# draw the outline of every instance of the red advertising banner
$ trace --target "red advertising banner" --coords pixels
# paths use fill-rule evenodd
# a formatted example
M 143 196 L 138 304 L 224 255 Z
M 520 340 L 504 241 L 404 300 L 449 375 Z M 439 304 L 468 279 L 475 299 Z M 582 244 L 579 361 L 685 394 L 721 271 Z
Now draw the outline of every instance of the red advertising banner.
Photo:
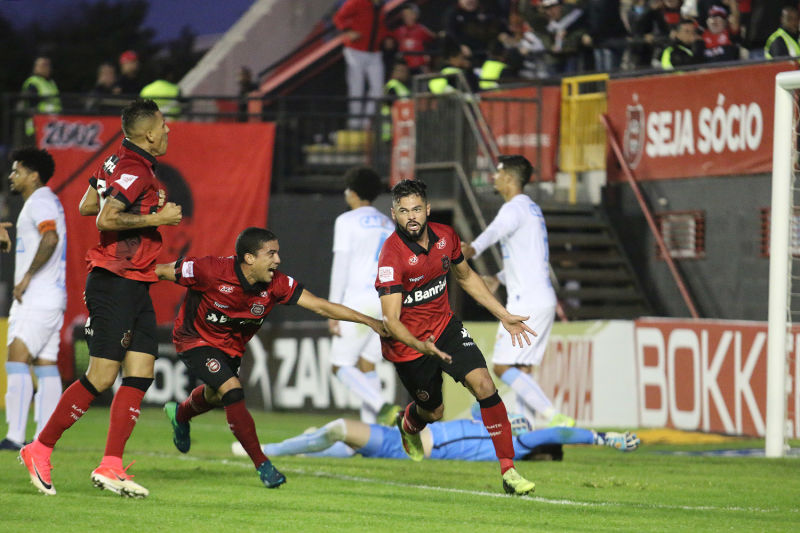
M 774 81 L 777 73 L 798 68 L 794 62 L 784 62 L 628 79 L 617 79 L 608 81 L 608 116 L 628 162 L 638 179 L 646 180 L 762 173 L 771 171 L 774 103 Z M 609 151 L 607 170 L 609 182 L 624 181 L 624 176 L 613 154 Z
M 392 147 L 391 164 L 390 187 L 404 179 L 413 179 L 416 153 L 416 138 L 414 105 L 412 100 L 402 99 L 394 102 L 392 106 Z
M 766 414 L 767 323 L 700 320 L 643 319 L 635 321 L 635 349 L 638 372 L 640 425 L 647 427 L 672 427 L 677 429 L 741 435 L 765 436 Z M 789 357 L 787 381 L 793 384 L 786 413 L 795 437 L 800 433 L 800 398 L 796 384 L 800 375 L 800 361 L 796 355 L 800 344 L 800 328 L 794 328 L 793 350 Z
M 535 99 L 537 95 L 537 87 L 525 87 L 512 89 L 495 91 L 481 94 L 480 108 L 495 138 L 501 154 L 522 154 L 538 169 L 541 181 L 551 181 L 555 180 L 558 143 L 561 92 L 559 87 L 542 87 L 541 92 L 541 108 Z M 541 130 L 539 130 L 539 113 L 541 113 Z M 541 145 L 541 161 L 539 161 L 539 149 Z
M 275 129 L 273 123 L 207 123 L 173 122 L 170 126 L 168 153 L 159 159 L 157 174 L 167 190 L 168 200 L 182 205 L 184 219 L 179 226 L 161 228 L 164 244 L 160 260 L 164 262 L 172 261 L 183 255 L 228 255 L 234 253 L 234 239 L 247 226 L 265 226 L 267 218 Z M 78 205 L 88 186 L 88 177 L 121 143 L 120 119 L 116 117 L 58 116 L 35 116 L 38 145 L 53 154 L 57 171 L 48 184 L 58 195 L 64 207 L 67 227 L 67 308 L 62 339 L 70 341 L 73 326 L 85 321 L 86 311 L 82 296 L 86 275 L 85 253 L 99 241 L 94 217 L 81 217 L 78 212 Z M 158 283 L 151 291 L 159 324 L 171 324 L 185 292 L 181 287 L 168 283 Z M 71 342 L 62 342 L 62 346 L 71 346 Z

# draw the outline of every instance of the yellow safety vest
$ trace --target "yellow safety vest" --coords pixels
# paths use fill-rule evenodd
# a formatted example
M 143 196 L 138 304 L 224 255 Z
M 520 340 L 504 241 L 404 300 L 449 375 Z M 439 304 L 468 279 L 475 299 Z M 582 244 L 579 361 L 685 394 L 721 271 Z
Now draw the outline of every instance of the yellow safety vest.
M 22 88 L 23 93 L 26 93 L 31 86 L 35 87 L 39 98 L 36 109 L 39 113 L 59 113 L 62 109 L 58 88 L 55 81 L 47 79 L 37 75 L 32 75 L 24 81 Z M 25 127 L 26 135 L 31 136 L 34 134 L 34 127 L 32 118 L 26 120 Z
M 661 65 L 664 70 L 673 70 L 674 68 L 672 61 L 672 53 L 675 48 L 679 48 L 685 51 L 689 56 L 694 57 L 694 54 L 691 49 L 685 46 L 681 45 L 675 46 L 670 46 L 666 48 L 662 54 L 661 59 Z
M 381 136 L 383 141 L 390 141 L 392 137 L 391 103 L 385 102 L 381 108 L 381 113 L 383 117 Z M 390 90 L 394 90 L 395 95 L 399 98 L 406 98 L 412 93 L 401 81 L 394 79 L 389 79 L 384 86 L 384 94 L 388 95 Z
M 438 77 L 430 80 L 428 84 L 430 92 L 434 94 L 441 94 L 453 91 L 453 88 L 449 85 L 448 78 L 444 77 Z M 463 71 L 460 68 L 449 66 L 442 68 L 441 73 L 446 75 L 453 74 Z
M 169 117 L 175 119 L 179 117 L 181 109 L 180 104 L 177 99 L 180 95 L 180 89 L 178 85 L 169 82 L 165 80 L 157 80 L 143 87 L 140 93 L 140 97 L 152 99 L 158 105 L 160 110 L 165 117 Z
M 499 86 L 498 80 L 499 80 L 503 70 L 507 65 L 502 62 L 494 60 L 486 60 L 481 67 L 479 87 L 483 90 L 498 88 Z
M 782 28 L 780 28 L 771 34 L 766 42 L 764 50 L 766 59 L 773 59 L 773 57 L 769 50 L 774 41 L 779 38 L 783 39 L 789 52 L 791 57 L 796 57 L 800 56 L 800 43 L 796 40 L 787 32 Z

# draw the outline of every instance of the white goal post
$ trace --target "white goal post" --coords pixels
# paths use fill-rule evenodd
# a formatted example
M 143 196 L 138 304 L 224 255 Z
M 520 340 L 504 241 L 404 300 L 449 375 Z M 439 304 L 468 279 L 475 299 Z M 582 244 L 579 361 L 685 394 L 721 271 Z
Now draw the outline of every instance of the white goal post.
M 791 281 L 794 189 L 794 168 L 797 151 L 797 114 L 795 100 L 795 90 L 800 89 L 800 71 L 781 72 L 776 76 L 774 118 L 772 186 L 771 203 L 768 323 L 766 427 L 765 453 L 767 457 L 780 457 L 785 454 L 787 399 L 786 388 L 787 360 L 791 339 L 788 334 L 791 329 Z

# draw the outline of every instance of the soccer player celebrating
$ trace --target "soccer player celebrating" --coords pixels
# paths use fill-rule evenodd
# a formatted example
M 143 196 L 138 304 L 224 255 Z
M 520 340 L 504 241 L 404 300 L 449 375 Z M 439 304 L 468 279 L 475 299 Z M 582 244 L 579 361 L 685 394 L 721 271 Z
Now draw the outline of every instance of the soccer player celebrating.
M 506 329 L 499 325 L 493 355 L 493 372 L 516 393 L 518 401 L 517 412 L 525 413 L 533 421 L 532 413 L 538 413 L 549 421 L 550 425 L 574 426 L 575 420 L 556 411 L 552 403 L 532 376 L 532 366 L 541 364 L 555 316 L 556 298 L 550 279 L 548 259 L 549 253 L 545 221 L 540 207 L 522 192 L 524 185 L 529 182 L 533 170 L 531 165 L 522 155 L 508 155 L 499 157 L 498 169 L 494 177 L 494 188 L 504 198 L 505 202 L 492 222 L 471 244 L 462 243 L 462 251 L 466 260 L 479 255 L 496 242 L 500 242 L 503 254 L 503 270 L 486 282 L 495 289 L 501 281 L 506 285 L 508 294 L 506 306 L 512 312 L 531 316 L 532 324 L 538 335 L 531 344 L 520 349 L 512 347 Z
M 154 362 L 157 355 L 156 320 L 149 289 L 158 279 L 155 273 L 156 261 L 163 243 L 157 226 L 178 224 L 182 217 L 180 205 L 165 201 L 165 193 L 155 175 L 156 157 L 166 154 L 169 128 L 153 100 L 135 100 L 122 111 L 122 128 L 125 138 L 117 152 L 105 160 L 90 178 L 90 184 L 79 206 L 81 215 L 97 215 L 96 225 L 100 233 L 100 243 L 87 252 L 88 270 L 85 298 L 89 313 L 86 329 L 90 360 L 87 372 L 63 393 L 52 415 L 36 440 L 21 449 L 20 458 L 29 471 L 32 483 L 44 494 L 56 494 L 51 479 L 51 453 L 62 434 L 84 415 L 94 398 L 113 384 L 121 368 L 123 372 L 122 384 L 115 394 L 110 410 L 110 420 L 105 452 L 100 464 L 90 475 L 95 486 L 129 497 L 146 497 L 149 491 L 131 479 L 122 466 L 123 451 L 138 419 L 141 402 L 154 377 Z
M 54 159 L 45 149 L 25 148 L 12 153 L 12 169 L 9 177 L 12 191 L 21 195 L 25 201 L 17 220 L 14 300 L 10 309 L 8 327 L 8 360 L 5 366 L 7 375 L 6 416 L 8 427 L 7 437 L 0 442 L 0 450 L 20 450 L 25 440 L 29 409 L 33 392 L 31 365 L 37 378 L 38 387 L 34 397 L 34 417 L 37 423 L 36 437 L 55 409 L 62 391 L 57 362 L 60 334 L 66 302 L 65 275 L 66 227 L 63 208 L 58 198 L 47 185 L 55 170 Z M 0 239 L 0 248 L 8 252 L 13 248 L 4 227 Z
M 481 279 L 465 262 L 460 247 L 460 239 L 450 226 L 426 221 L 430 211 L 425 184 L 418 180 L 402 180 L 392 190 L 393 202 L 391 212 L 397 229 L 385 242 L 380 253 L 377 279 L 375 285 L 380 295 L 385 325 L 392 338 L 382 340 L 383 356 L 393 363 L 402 383 L 415 400 L 410 403 L 398 420 L 404 448 L 411 458 L 418 461 L 425 455 L 419 434 L 428 423 L 441 419 L 443 413 L 442 370 L 464 385 L 478 400 L 483 421 L 491 438 L 501 469 L 504 490 L 510 494 L 523 495 L 534 491 L 535 484 L 521 476 L 514 467 L 514 450 L 507 412 L 490 376 L 481 352 L 450 308 L 447 293 L 447 274 L 452 271 L 461 287 L 500 320 L 511 336 L 512 343 L 521 346 L 523 339 L 530 345 L 528 334 L 537 335 L 524 322 L 528 317 L 510 314 L 492 294 Z
M 381 321 L 344 306 L 315 296 L 294 279 L 277 269 L 280 264 L 278 239 L 270 230 L 252 227 L 241 231 L 235 243 L 236 256 L 188 258 L 155 267 L 159 279 L 174 281 L 188 289 L 173 329 L 173 341 L 180 358 L 191 372 L 205 383 L 192 391 L 189 397 L 180 404 L 169 402 L 164 407 L 173 429 L 173 440 L 178 450 L 185 454 L 191 448 L 189 420 L 218 406 L 223 406 L 230 429 L 251 459 L 263 484 L 270 489 L 286 482 L 285 476 L 276 469 L 261 450 L 252 417 L 245 406 L 244 393 L 238 374 L 246 344 L 262 325 L 266 317 L 276 304 L 296 304 L 328 318 L 365 324 L 380 334 L 386 333 Z

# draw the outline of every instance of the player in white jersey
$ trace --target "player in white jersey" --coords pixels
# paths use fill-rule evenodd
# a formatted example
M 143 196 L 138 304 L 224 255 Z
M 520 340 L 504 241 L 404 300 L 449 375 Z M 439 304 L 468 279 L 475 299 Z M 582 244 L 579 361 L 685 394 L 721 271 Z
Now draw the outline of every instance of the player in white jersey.
M 494 188 L 504 198 L 505 202 L 492 222 L 471 244 L 462 243 L 462 252 L 467 259 L 477 256 L 499 240 L 502 249 L 503 270 L 486 282 L 490 288 L 497 288 L 498 282 L 506 285 L 508 298 L 506 308 L 512 313 L 531 317 L 527 322 L 538 334 L 530 345 L 512 346 L 508 332 L 500 325 L 493 356 L 493 371 L 504 382 L 508 384 L 517 395 L 519 411 L 525 413 L 533 421 L 533 413 L 537 413 L 554 425 L 575 425 L 573 419 L 556 411 L 552 403 L 532 376 L 532 366 L 541 364 L 555 315 L 556 298 L 549 275 L 549 254 L 547 232 L 541 208 L 523 192 L 523 187 L 530 179 L 533 167 L 522 155 L 500 156 L 497 172 L 494 177 Z
M 371 205 L 382 189 L 380 177 L 373 169 L 365 167 L 354 167 L 345 173 L 345 201 L 351 209 L 336 218 L 334 228 L 333 261 L 331 272 L 329 300 L 357 309 L 363 313 L 376 318 L 381 316 L 380 300 L 374 286 L 380 249 L 384 241 L 395 230 L 391 220 Z M 384 401 L 381 395 L 381 382 L 375 367 L 381 358 L 381 349 L 378 335 L 369 328 L 360 324 L 329 320 L 329 330 L 332 335 L 331 354 L 332 372 L 362 400 L 361 420 L 370 424 L 376 421 L 392 424 L 394 416 L 399 409 Z
M 54 162 L 48 151 L 31 148 L 25 148 L 12 153 L 12 169 L 9 175 L 11 190 L 23 196 L 24 203 L 16 224 L 16 251 L 13 299 L 8 322 L 8 359 L 5 366 L 7 374 L 6 413 L 8 428 L 6 437 L 0 444 L 0 449 L 19 450 L 25 440 L 28 415 L 33 389 L 30 364 L 37 378 L 37 389 L 34 398 L 34 418 L 37 423 L 36 436 L 47 421 L 56 406 L 62 391 L 57 362 L 60 334 L 66 302 L 65 275 L 66 253 L 66 225 L 62 206 L 56 195 L 45 185 L 54 173 Z

